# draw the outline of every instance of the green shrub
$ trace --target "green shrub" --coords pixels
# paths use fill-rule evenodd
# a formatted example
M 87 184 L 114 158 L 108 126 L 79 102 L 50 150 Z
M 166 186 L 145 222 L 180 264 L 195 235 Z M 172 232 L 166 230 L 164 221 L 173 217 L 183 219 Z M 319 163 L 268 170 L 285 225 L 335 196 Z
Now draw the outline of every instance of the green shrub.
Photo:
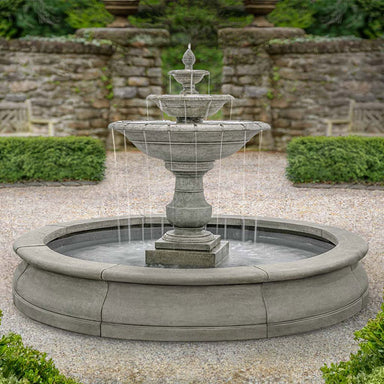
M 11 0 L 0 0 L 0 37 L 13 38 L 29 35 L 36 36 L 56 36 L 69 34 L 75 32 L 77 28 L 98 27 L 103 27 L 113 20 L 113 17 L 107 12 L 103 3 L 97 0 Z
M 0 339 L 0 384 L 78 384 L 75 380 L 63 376 L 55 366 L 52 359 L 47 359 L 46 354 L 23 345 L 21 336 L 13 333 L 7 335 L 3 335 Z M 1 324 L 2 313 L 0 309 L 0 326 Z
M 350 360 L 345 362 L 343 361 L 337 364 L 332 363 L 329 367 L 326 365 L 321 368 L 326 384 L 373 384 L 384 383 L 384 302 L 375 319 L 370 319 L 365 327 L 360 330 L 355 332 L 355 340 L 360 340 L 358 352 L 350 355 Z
M 41 180 L 46 181 L 81 180 L 102 180 L 105 167 L 105 148 L 100 140 L 87 137 L 0 137 L 0 182 L 37 181 Z
M 384 382 L 384 366 L 380 366 L 382 367 L 378 367 L 373 370 L 372 373 L 363 378 L 363 382 L 362 380 L 361 383 L 358 384 L 383 384 Z
M 14 376 L 13 375 L 6 378 L 0 373 L 0 384 L 28 384 L 28 382 L 24 380 L 21 381 L 19 380 Z
M 346 137 L 304 137 L 293 139 L 287 147 L 288 165 L 286 172 L 288 179 L 295 183 L 316 182 L 329 182 L 333 183 L 346 182 L 375 183 L 384 183 L 384 138 L 378 137 L 368 137 L 348 136 Z

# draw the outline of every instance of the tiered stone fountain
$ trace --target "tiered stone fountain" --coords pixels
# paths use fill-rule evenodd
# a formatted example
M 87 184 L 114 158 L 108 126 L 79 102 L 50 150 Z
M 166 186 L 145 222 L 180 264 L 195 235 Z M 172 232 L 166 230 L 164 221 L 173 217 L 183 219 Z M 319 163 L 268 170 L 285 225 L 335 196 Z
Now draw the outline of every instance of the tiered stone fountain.
M 184 70 L 176 70 L 169 72 L 183 87 L 180 95 L 151 95 L 147 99 L 156 103 L 159 108 L 170 116 L 176 117 L 177 122 L 165 121 L 142 122 L 126 121 L 111 123 L 110 128 L 124 134 L 135 146 L 148 155 L 165 161 L 165 167 L 176 176 L 175 194 L 172 202 L 166 206 L 167 219 L 175 227 L 163 235 L 155 244 L 155 250 L 146 250 L 146 265 L 172 265 L 194 267 L 214 267 L 228 256 L 229 246 L 228 241 L 222 241 L 220 236 L 203 229 L 212 217 L 212 207 L 206 201 L 204 196 L 203 181 L 204 174 L 213 168 L 215 160 L 229 156 L 239 150 L 254 135 L 264 129 L 270 129 L 267 124 L 260 122 L 203 122 L 203 119 L 218 112 L 225 103 L 232 101 L 233 97 L 229 95 L 199 95 L 195 87 L 209 72 L 202 70 L 192 70 L 196 58 L 189 47 L 183 56 Z
M 270 128 L 266 123 L 256 122 L 204 121 L 233 99 L 231 95 L 199 95 L 194 87 L 209 72 L 193 70 L 194 56 L 189 48 L 182 58 L 186 69 L 169 72 L 184 87 L 180 95 L 148 96 L 168 115 L 176 117 L 176 121 L 121 121 L 110 124 L 110 128 L 122 133 L 142 151 L 148 155 L 165 160 L 165 165 L 176 177 L 175 196 L 167 208 L 167 216 L 104 218 L 50 225 L 25 234 L 14 243 L 14 250 L 23 260 L 14 274 L 14 300 L 16 307 L 32 319 L 64 329 L 96 336 L 150 340 L 236 340 L 278 336 L 308 331 L 336 323 L 358 312 L 366 301 L 368 289 L 367 276 L 359 261 L 367 253 L 367 245 L 359 236 L 338 228 L 289 220 L 252 217 L 225 216 L 211 219 L 212 209 L 203 196 L 203 175 L 213 167 L 214 161 L 233 154 L 258 132 Z M 139 254 L 131 257 L 130 244 L 149 240 L 151 233 L 155 241 Z M 234 242 L 246 244 L 243 253 L 229 249 Z M 116 247 L 120 253 L 118 258 L 113 257 Z M 276 260 L 276 248 L 281 254 Z M 111 252 L 103 251 L 110 246 Z

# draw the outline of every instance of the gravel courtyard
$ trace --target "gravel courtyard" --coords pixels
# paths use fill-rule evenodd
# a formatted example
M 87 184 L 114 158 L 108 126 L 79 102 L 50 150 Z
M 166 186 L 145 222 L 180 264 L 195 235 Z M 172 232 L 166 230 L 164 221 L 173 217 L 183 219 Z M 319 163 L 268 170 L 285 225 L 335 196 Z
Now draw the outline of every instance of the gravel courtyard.
M 286 156 L 280 153 L 254 152 L 239 153 L 224 160 L 205 176 L 206 199 L 214 206 L 214 214 L 232 214 L 277 217 L 310 221 L 337 226 L 357 233 L 369 242 L 370 250 L 363 262 L 369 278 L 370 294 L 368 306 L 356 316 L 335 326 L 306 334 L 272 339 L 235 342 L 210 342 L 198 343 L 125 341 L 84 336 L 67 332 L 37 323 L 25 317 L 12 304 L 12 274 L 20 260 L 12 253 L 12 244 L 15 238 L 32 229 L 52 223 L 107 216 L 138 214 L 164 213 L 166 205 L 172 198 L 174 178 L 163 166 L 161 161 L 147 158 L 138 151 L 119 152 L 115 163 L 113 153 L 108 154 L 106 179 L 97 185 L 56 187 L 51 186 L 0 188 L 0 308 L 4 313 L 0 334 L 13 331 L 21 334 L 25 343 L 48 353 L 62 372 L 86 384 L 131 383 L 247 383 L 251 384 L 284 383 L 322 383 L 320 368 L 323 364 L 345 359 L 357 348 L 352 332 L 365 325 L 368 319 L 375 316 L 381 304 L 384 281 L 384 190 L 330 188 L 326 189 L 294 188 L 285 178 Z

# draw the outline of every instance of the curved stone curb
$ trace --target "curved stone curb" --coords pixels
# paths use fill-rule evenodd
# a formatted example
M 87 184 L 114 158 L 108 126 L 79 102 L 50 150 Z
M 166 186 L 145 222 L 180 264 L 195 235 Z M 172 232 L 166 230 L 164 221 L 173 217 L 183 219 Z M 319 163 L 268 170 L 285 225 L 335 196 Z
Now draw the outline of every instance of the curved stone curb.
M 96 185 L 100 183 L 100 181 L 85 181 L 79 180 L 81 181 L 59 181 L 55 182 L 49 181 L 31 182 L 5 183 L 0 183 L 0 189 L 3 188 L 12 188 L 33 187 L 39 187 L 43 186 L 48 187 L 59 187 L 63 186 L 72 187 L 83 186 Z
M 35 320 L 61 328 L 86 334 L 127 339 L 200 341 L 209 340 L 236 340 L 279 336 L 308 331 L 337 323 L 360 311 L 367 299 L 368 282 L 366 274 L 359 262 L 367 252 L 367 244 L 358 236 L 339 228 L 291 220 L 232 216 L 213 218 L 212 223 L 253 226 L 283 232 L 298 233 L 332 242 L 336 246 L 329 251 L 311 258 L 294 262 L 240 267 L 197 269 L 167 269 L 121 265 L 84 261 L 63 255 L 46 246 L 50 241 L 79 232 L 116 227 L 119 220 L 119 226 L 149 224 L 159 224 L 165 220 L 162 216 L 150 217 L 135 216 L 77 221 L 48 226 L 29 232 L 15 241 L 14 248 L 17 255 L 23 259 L 14 276 L 14 304 L 24 313 Z
M 304 188 L 325 189 L 346 189 L 367 190 L 383 190 L 384 192 L 384 185 L 372 185 L 356 184 L 352 183 L 348 184 L 335 184 L 315 183 L 302 183 L 298 184 L 291 184 L 296 188 Z

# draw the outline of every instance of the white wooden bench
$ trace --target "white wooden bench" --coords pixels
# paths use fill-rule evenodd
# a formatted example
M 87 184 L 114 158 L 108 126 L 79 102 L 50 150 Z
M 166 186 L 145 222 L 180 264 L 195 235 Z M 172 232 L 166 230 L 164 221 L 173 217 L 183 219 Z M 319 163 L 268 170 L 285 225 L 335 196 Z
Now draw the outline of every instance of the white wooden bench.
M 384 109 L 382 104 L 376 103 L 358 103 L 354 100 L 350 101 L 348 116 L 343 119 L 328 119 L 324 121 L 327 123 L 326 132 L 326 136 L 331 136 L 335 134 L 334 129 L 335 126 L 342 126 L 347 127 L 338 135 L 349 135 L 372 136 L 384 136 Z
M 26 100 L 25 103 L 12 103 L 0 104 L 0 136 L 41 136 L 39 135 L 48 136 L 55 136 L 55 125 L 58 121 L 54 119 L 43 119 L 34 117 L 32 113 L 32 106 L 30 100 Z M 40 125 L 46 126 L 48 130 L 42 131 L 36 130 L 36 126 L 42 126 Z

